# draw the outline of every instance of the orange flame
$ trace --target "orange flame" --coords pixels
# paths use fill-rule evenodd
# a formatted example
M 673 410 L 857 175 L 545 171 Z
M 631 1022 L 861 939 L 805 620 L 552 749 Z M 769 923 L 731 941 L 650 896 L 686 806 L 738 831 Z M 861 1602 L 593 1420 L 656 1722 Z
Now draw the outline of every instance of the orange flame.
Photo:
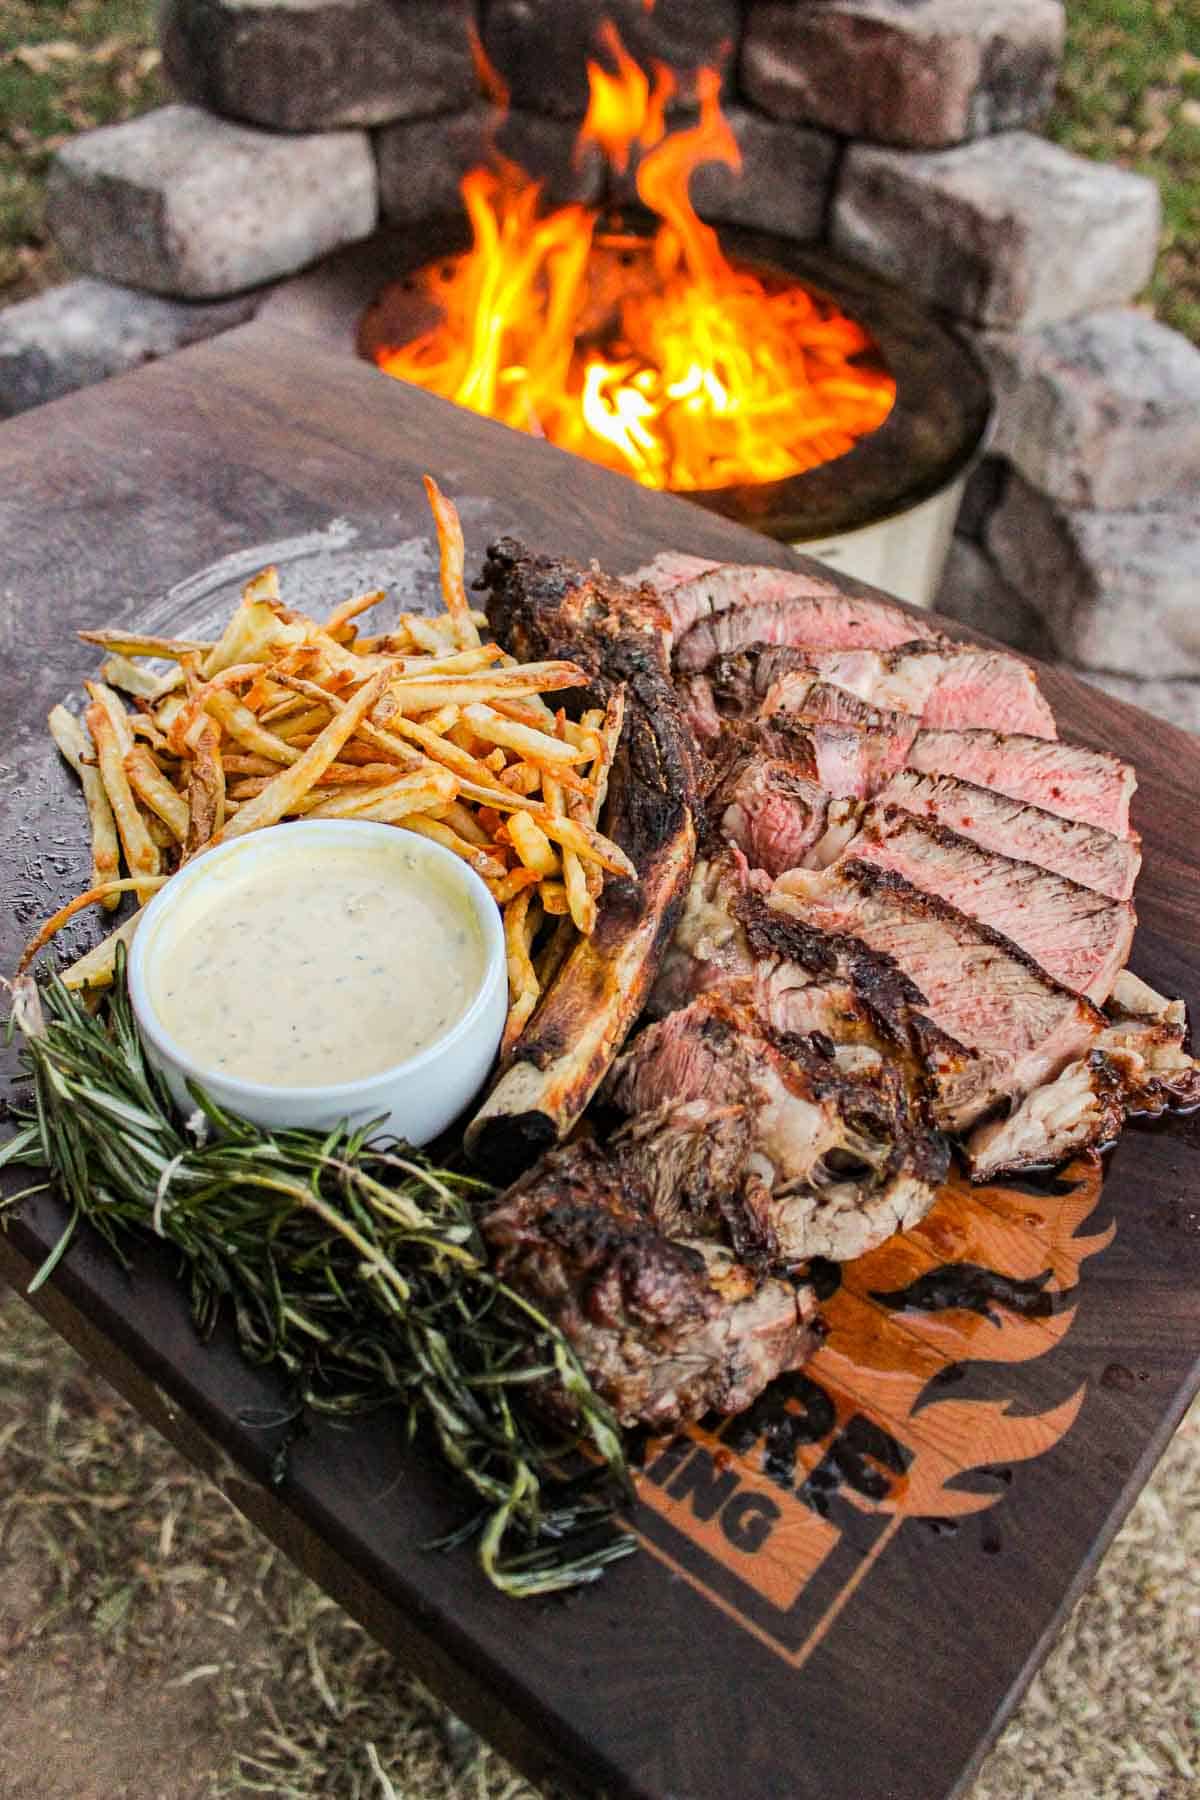
M 665 65 L 655 64 L 653 86 L 641 66 L 629 55 L 612 21 L 605 20 L 599 31 L 600 40 L 618 65 L 614 76 L 596 61 L 588 60 L 589 106 L 576 144 L 577 161 L 585 145 L 598 144 L 614 168 L 622 173 L 628 168 L 631 150 L 636 143 L 645 151 L 661 141 L 665 133 L 665 110 L 677 87 L 673 75 Z
M 468 41 L 477 85 L 481 93 L 498 108 L 507 112 L 510 100 L 510 89 L 508 84 L 495 66 L 488 54 L 477 26 L 472 19 L 467 25 Z
M 669 71 L 657 65 L 652 83 L 607 23 L 600 36 L 617 72 L 589 62 L 590 103 L 576 151 L 597 144 L 620 172 L 639 148 L 638 194 L 662 222 L 652 239 L 600 228 L 596 211 L 574 204 L 543 215 L 539 186 L 511 165 L 471 171 L 461 187 L 475 242 L 468 253 L 423 269 L 412 284 L 440 315 L 436 324 L 407 342 L 375 351 L 384 371 L 635 477 L 646 485 L 687 491 L 783 479 L 843 454 L 888 416 L 896 391 L 861 326 L 790 280 L 733 267 L 689 200 L 690 176 L 700 164 L 716 160 L 738 169 L 738 145 L 720 111 L 716 71 L 698 71 L 701 118 L 692 128 L 666 136 L 665 110 L 676 84 Z

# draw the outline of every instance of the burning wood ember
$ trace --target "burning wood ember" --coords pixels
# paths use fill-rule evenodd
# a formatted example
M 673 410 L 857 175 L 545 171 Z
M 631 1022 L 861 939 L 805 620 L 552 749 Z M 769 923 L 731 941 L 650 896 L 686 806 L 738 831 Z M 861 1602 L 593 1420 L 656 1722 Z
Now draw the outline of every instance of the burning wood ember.
M 576 152 L 599 145 L 613 170 L 624 172 L 637 150 L 637 193 L 660 223 L 652 236 L 624 229 L 578 203 L 543 213 L 540 184 L 497 154 L 494 168 L 473 168 L 461 188 L 474 239 L 470 251 L 426 266 L 411 284 L 436 313 L 436 322 L 408 341 L 379 348 L 375 359 L 386 372 L 659 488 L 692 491 L 783 480 L 840 456 L 884 421 L 894 404 L 895 387 L 865 330 L 836 306 L 785 276 L 733 265 L 688 199 L 691 172 L 708 161 L 739 168 L 739 148 L 719 108 L 717 72 L 699 70 L 700 120 L 668 134 L 664 113 L 676 85 L 669 69 L 657 64 L 651 77 L 629 56 L 612 26 L 601 35 L 617 72 L 589 63 L 590 104 Z

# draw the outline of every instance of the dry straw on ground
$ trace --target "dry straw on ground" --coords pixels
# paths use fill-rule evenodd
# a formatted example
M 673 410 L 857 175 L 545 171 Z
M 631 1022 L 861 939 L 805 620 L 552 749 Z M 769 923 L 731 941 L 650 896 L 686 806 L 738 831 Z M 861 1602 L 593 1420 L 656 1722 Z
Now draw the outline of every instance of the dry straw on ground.
M 535 1790 L 477 1741 L 274 1550 L 21 1304 L 3 1291 L 0 1307 L 0 1800 L 223 1800 L 254 1792 L 285 1800 L 535 1800 Z M 970 1800 L 1184 1800 L 1200 1791 L 1200 1406 L 1186 1422 L 987 1766 Z

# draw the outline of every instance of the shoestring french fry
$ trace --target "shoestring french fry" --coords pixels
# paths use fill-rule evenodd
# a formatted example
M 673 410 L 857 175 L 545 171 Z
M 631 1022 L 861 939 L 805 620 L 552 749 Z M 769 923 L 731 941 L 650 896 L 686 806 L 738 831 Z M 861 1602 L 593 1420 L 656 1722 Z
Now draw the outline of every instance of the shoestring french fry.
M 145 656 L 177 661 L 188 655 L 205 656 L 215 648 L 210 640 L 179 639 L 126 633 L 118 630 L 80 630 L 76 634 L 80 641 L 126 657 Z
M 86 710 L 85 720 L 96 747 L 99 772 L 113 814 L 127 867 L 133 876 L 155 877 L 161 872 L 161 855 L 151 837 L 126 775 L 124 765 L 125 750 L 124 741 L 105 706 L 100 701 L 94 701 Z M 133 749 L 132 735 L 127 734 L 129 751 Z M 144 899 L 146 894 L 140 891 L 139 898 Z
M 500 700 L 535 692 L 546 686 L 559 690 L 585 685 L 587 678 L 583 671 L 568 663 L 556 662 L 437 677 L 411 676 L 394 677 L 388 691 L 389 717 L 391 707 L 407 715 L 431 712 L 443 706 L 465 706 L 471 702 Z
M 169 830 L 172 837 L 179 843 L 186 842 L 189 820 L 188 803 L 162 772 L 149 749 L 144 744 L 136 744 L 124 759 L 125 772 L 133 792 Z
M 244 749 L 268 759 L 277 765 L 281 763 L 289 764 L 298 760 L 301 752 L 261 725 L 253 712 L 228 691 L 218 691 L 211 694 L 206 703 L 206 708 L 222 727 L 227 736 Z
M 463 721 L 479 738 L 503 748 L 517 751 L 524 759 L 555 768 L 562 763 L 568 765 L 589 759 L 587 752 L 549 734 L 507 719 L 486 704 L 476 703 L 463 708 Z
M 214 841 L 224 841 L 281 820 L 336 758 L 339 751 L 380 696 L 387 681 L 387 671 L 379 671 L 366 682 L 355 697 L 340 707 L 326 728 L 294 764 L 287 766 L 217 834 Z
M 464 861 L 486 880 L 498 882 L 505 877 L 506 867 L 503 861 L 462 838 L 447 824 L 426 814 L 406 818 L 407 828 L 444 846 Z
M 165 675 L 158 675 L 146 668 L 140 666 L 124 655 L 115 652 L 102 663 L 100 673 L 109 686 L 136 697 L 153 701 L 174 690 L 182 682 L 182 675 L 177 665 Z
M 403 775 L 386 785 L 349 789 L 315 799 L 305 816 L 323 818 L 335 817 L 371 819 L 377 822 L 397 822 L 411 812 L 427 812 L 452 800 L 457 788 L 449 772 L 432 765 L 427 768 Z M 320 792 L 314 788 L 314 797 Z
M 100 884 L 76 897 L 51 916 L 25 945 L 15 971 L 17 975 L 23 974 L 43 946 L 67 923 L 82 910 L 103 900 L 113 893 L 119 895 L 132 891 L 138 892 L 140 901 L 164 885 L 168 877 L 160 875 L 151 879 L 125 878 Z
M 584 935 L 591 935 L 596 923 L 596 902 L 588 887 L 587 867 L 575 851 L 564 848 L 561 853 L 561 866 L 564 889 L 569 913 L 577 929 Z M 547 809 L 554 818 L 563 818 L 568 812 L 567 798 L 561 785 L 548 775 L 542 783 Z M 533 825 L 526 815 L 517 814 L 509 823 L 510 837 L 518 823 Z M 580 806 L 586 804 L 573 794 L 572 799 Z
M 466 589 L 462 535 L 453 506 L 431 481 L 428 492 L 437 527 L 445 611 L 440 615 L 403 611 L 391 628 L 360 636 L 355 622 L 387 597 L 379 589 L 336 599 L 314 618 L 286 605 L 277 568 L 267 568 L 248 582 L 216 638 L 158 636 L 114 628 L 79 633 L 104 654 L 101 678 L 87 683 L 86 727 L 63 706 L 51 713 L 50 731 L 82 783 L 92 835 L 92 882 L 87 894 L 58 913 L 33 939 L 32 957 L 67 919 L 93 902 L 113 908 L 129 890 L 147 896 L 178 866 L 209 846 L 293 817 L 380 821 L 439 842 L 480 872 L 503 916 L 511 987 L 505 1043 L 511 1048 L 534 1009 L 551 968 L 562 962 L 577 934 L 594 930 L 606 879 L 637 879 L 629 857 L 601 831 L 600 816 L 622 720 L 621 694 L 568 718 L 562 701 L 590 684 L 586 672 L 565 657 L 522 664 L 502 646 L 479 636 L 486 617 L 471 607 Z M 111 979 L 117 943 L 132 933 L 136 913 L 68 972 L 73 985 L 101 985 Z
M 335 606 L 324 622 L 324 631 L 333 637 L 340 629 L 380 603 L 386 598 L 386 589 L 376 589 L 346 600 Z
M 535 906 L 533 889 L 527 887 L 505 905 L 503 914 L 509 993 L 509 1011 L 501 1046 L 501 1059 L 505 1058 L 519 1037 L 536 1006 L 541 990 L 531 956 L 531 948 L 536 932 L 540 910 Z
M 424 487 L 434 518 L 440 553 L 440 570 L 443 599 L 457 639 L 463 649 L 479 643 L 478 629 L 473 621 L 465 584 L 465 550 L 461 524 L 457 510 L 445 497 L 432 476 L 425 475 Z
M 115 971 L 117 949 L 120 944 L 128 947 L 139 924 L 143 908 L 139 907 L 94 947 L 78 958 L 62 975 L 64 984 L 73 991 L 97 991 L 111 985 Z M 110 898 L 119 905 L 121 894 L 106 896 L 100 903 L 107 906 Z
M 517 812 L 511 817 L 505 829 L 508 837 L 523 864 L 545 878 L 557 876 L 561 867 L 560 859 L 547 835 L 529 814 Z
M 226 821 L 227 814 L 224 771 L 220 755 L 220 732 L 215 720 L 203 713 L 192 728 L 186 748 L 191 752 L 188 785 L 189 825 L 184 854 L 190 856 L 205 848 Z
M 91 828 L 92 850 L 92 887 L 99 886 L 117 878 L 120 870 L 120 843 L 115 820 L 100 774 L 93 760 L 95 748 L 89 744 L 77 719 L 60 703 L 52 709 L 48 717 L 48 724 L 53 739 L 61 753 L 80 778 Z M 113 893 L 103 903 L 108 911 L 120 904 L 120 895 Z

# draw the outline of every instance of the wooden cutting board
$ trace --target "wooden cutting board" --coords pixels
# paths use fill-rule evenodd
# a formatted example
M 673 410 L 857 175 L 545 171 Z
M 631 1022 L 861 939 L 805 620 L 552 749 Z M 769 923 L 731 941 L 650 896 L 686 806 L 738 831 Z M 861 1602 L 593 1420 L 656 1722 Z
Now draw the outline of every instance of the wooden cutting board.
M 961 1792 L 1140 1488 L 1200 1381 L 1200 1124 L 1179 1118 L 1129 1131 L 1106 1170 L 1083 1160 L 1048 1183 L 973 1192 L 952 1184 L 920 1229 L 829 1278 L 829 1336 L 810 1366 L 777 1386 L 749 1415 L 648 1445 L 633 1523 L 645 1550 L 569 1601 L 510 1603 L 485 1586 L 469 1556 L 421 1550 L 461 1514 L 440 1473 L 402 1452 L 386 1417 L 337 1434 L 317 1424 L 295 1445 L 283 1487 L 269 1485 L 278 1384 L 240 1360 L 227 1333 L 200 1345 L 171 1259 L 150 1247 L 127 1276 L 96 1239 L 82 1233 L 37 1306 L 299 1563 L 535 1778 L 553 1771 L 588 1793 L 669 1800 L 854 1800 L 873 1793 L 914 1800 Z M 433 601 L 437 573 L 419 475 L 429 469 L 460 503 L 472 562 L 500 531 L 620 573 L 667 547 L 733 560 L 799 563 L 791 553 L 680 501 L 649 492 L 283 334 L 253 326 L 7 424 L 0 432 L 0 968 L 10 969 L 34 924 L 85 884 L 88 862 L 82 806 L 44 731 L 45 712 L 95 666 L 74 629 L 123 622 L 200 634 L 260 565 L 279 561 L 285 596 L 304 606 L 384 582 Z M 1146 844 L 1133 967 L 1156 987 L 1200 1004 L 1200 742 L 1050 670 L 1043 679 L 1064 734 L 1133 759 L 1142 780 L 1135 813 Z M 20 1285 L 59 1235 L 64 1209 L 46 1197 L 27 1203 L 0 1242 L 0 1270 Z M 67 943 L 81 949 L 97 930 L 85 921 Z M 11 1091 L 13 1056 L 0 1063 L 0 1094 Z

